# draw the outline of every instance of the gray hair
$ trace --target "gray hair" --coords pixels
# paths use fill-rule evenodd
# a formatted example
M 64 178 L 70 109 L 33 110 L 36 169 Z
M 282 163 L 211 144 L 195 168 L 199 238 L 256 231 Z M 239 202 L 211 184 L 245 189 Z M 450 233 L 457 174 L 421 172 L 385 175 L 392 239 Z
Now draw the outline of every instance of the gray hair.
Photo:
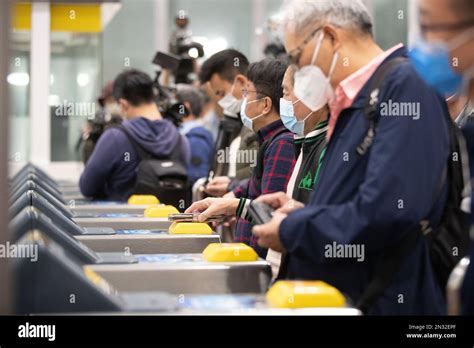
M 189 102 L 191 111 L 189 110 L 195 117 L 199 117 L 202 111 L 203 103 L 202 96 L 198 88 L 185 84 L 177 84 L 176 89 L 176 96 L 180 103 Z
M 284 27 L 287 27 L 294 32 L 304 33 L 310 30 L 315 29 L 317 25 L 327 24 L 331 24 L 337 27 L 352 30 L 357 30 L 361 33 L 373 36 L 373 23 L 372 18 L 367 8 L 361 0 L 286 0 L 283 6 L 284 19 L 283 21 Z

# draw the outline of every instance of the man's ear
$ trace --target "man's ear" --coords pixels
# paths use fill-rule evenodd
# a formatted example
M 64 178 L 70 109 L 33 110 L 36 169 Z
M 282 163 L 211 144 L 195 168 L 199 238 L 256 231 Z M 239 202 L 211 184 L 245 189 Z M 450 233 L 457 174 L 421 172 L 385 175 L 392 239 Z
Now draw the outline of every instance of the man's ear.
M 240 84 L 241 87 L 244 88 L 246 87 L 248 81 L 246 76 L 242 74 L 237 74 L 235 78 L 235 81 Z
M 272 99 L 269 97 L 265 97 L 264 100 L 264 109 L 262 111 L 263 114 L 268 114 L 272 111 L 273 105 Z
M 334 52 L 338 51 L 341 47 L 341 36 L 338 29 L 334 26 L 330 24 L 323 26 L 323 29 L 325 33 L 325 37 L 329 38 L 330 41 L 333 47 L 333 52 Z
M 197 117 L 195 116 L 197 115 L 193 115 L 191 111 L 191 105 L 189 101 L 185 101 L 182 103 L 186 109 L 185 111 L 184 109 L 184 116 L 189 116 Z M 187 115 L 186 115 L 186 111 L 187 111 Z
M 126 114 L 129 108 L 129 104 L 128 101 L 122 98 L 119 98 L 118 100 L 118 104 L 119 104 L 121 109 L 124 114 Z
M 244 90 L 247 86 L 248 80 L 246 76 L 242 74 L 237 74 L 235 78 L 235 83 L 234 92 L 233 94 L 239 99 L 241 99 L 243 96 L 243 88 Z

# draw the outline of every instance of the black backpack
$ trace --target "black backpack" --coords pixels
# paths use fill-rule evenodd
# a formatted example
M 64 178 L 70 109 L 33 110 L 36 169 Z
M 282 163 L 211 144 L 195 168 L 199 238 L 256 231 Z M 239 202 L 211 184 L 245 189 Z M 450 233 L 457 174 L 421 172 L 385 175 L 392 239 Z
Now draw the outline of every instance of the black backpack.
M 181 152 L 183 140 L 181 134 L 175 147 L 168 157 L 159 158 L 154 156 L 144 149 L 130 134 L 122 125 L 118 127 L 125 134 L 137 153 L 140 160 L 137 169 L 137 175 L 133 191 L 133 194 L 144 194 L 155 195 L 159 199 L 161 203 L 172 205 L 182 212 L 185 208 L 190 195 L 189 191 L 187 171 L 186 167 L 183 163 Z
M 460 260 L 467 254 L 470 242 L 469 233 L 470 222 L 469 215 L 460 208 L 464 199 L 470 196 L 470 184 L 468 158 L 465 142 L 460 130 L 448 116 L 450 154 L 446 169 L 440 179 L 435 198 L 431 210 L 426 219 L 422 221 L 406 234 L 398 244 L 385 251 L 381 260 L 377 263 L 372 279 L 360 298 L 357 307 L 366 313 L 390 284 L 400 269 L 403 262 L 416 245 L 419 238 L 424 236 L 427 240 L 432 266 L 440 287 L 444 290 L 451 272 Z M 364 108 L 364 113 L 369 123 L 369 129 L 365 137 L 357 149 L 357 153 L 361 156 L 365 154 L 372 144 L 376 133 L 379 116 L 377 110 L 379 103 L 379 91 L 385 79 L 394 68 L 402 64 L 406 64 L 408 60 L 400 57 L 384 62 L 376 71 L 373 76 Z M 447 180 L 448 187 L 447 198 L 439 225 L 435 227 L 430 225 L 429 219 Z M 457 249 L 457 253 L 452 252 Z

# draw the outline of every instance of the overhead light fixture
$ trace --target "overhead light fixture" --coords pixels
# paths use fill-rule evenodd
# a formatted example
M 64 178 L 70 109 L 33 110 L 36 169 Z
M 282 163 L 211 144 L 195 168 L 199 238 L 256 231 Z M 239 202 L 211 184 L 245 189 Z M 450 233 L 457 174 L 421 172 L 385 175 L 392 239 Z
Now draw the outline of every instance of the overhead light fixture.
M 88 85 L 90 81 L 90 77 L 89 74 L 85 73 L 79 73 L 77 76 L 76 81 L 77 79 L 77 83 L 80 87 L 84 87 Z
M 16 86 L 23 87 L 28 85 L 30 80 L 29 75 L 28 73 L 24 72 L 12 72 L 14 73 L 10 73 L 7 77 L 7 82 L 12 85 Z

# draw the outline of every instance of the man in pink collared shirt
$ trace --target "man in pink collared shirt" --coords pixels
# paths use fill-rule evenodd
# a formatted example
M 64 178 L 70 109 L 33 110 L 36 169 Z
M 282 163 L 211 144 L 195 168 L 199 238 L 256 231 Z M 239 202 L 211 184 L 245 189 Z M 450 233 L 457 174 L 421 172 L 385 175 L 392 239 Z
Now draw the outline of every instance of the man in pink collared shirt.
M 294 95 L 313 112 L 328 102 L 330 109 L 330 117 L 325 158 L 318 176 L 318 189 L 312 193 L 306 205 L 289 199 L 284 193 L 261 196 L 257 201 L 266 203 L 277 209 L 270 222 L 254 227 L 253 232 L 260 246 L 287 253 L 286 276 L 291 279 L 323 280 L 339 289 L 368 314 L 437 315 L 445 313 L 445 303 L 430 258 L 430 253 L 425 240 L 418 238 L 416 244 L 402 261 L 398 270 L 390 273 L 392 278 L 370 304 L 361 300 L 366 298 L 366 292 L 373 280 L 375 271 L 390 251 L 401 249 L 401 240 L 413 235 L 413 227 L 428 217 L 433 226 L 439 225 L 446 201 L 447 184 L 440 189 L 440 180 L 449 158 L 448 126 L 449 118 L 444 100 L 425 84 L 407 60 L 407 50 L 400 44 L 384 52 L 374 40 L 370 14 L 361 0 L 292 0 L 285 9 L 285 47 L 292 61 L 299 69 L 295 74 Z M 365 111 L 366 101 L 378 95 L 376 115 L 377 128 L 371 133 Z M 375 93 L 372 85 L 374 73 L 381 65 L 391 61 L 392 66 Z M 358 151 L 368 135 L 372 134 L 371 145 L 364 151 Z M 341 255 L 336 255 L 336 250 L 344 250 Z M 435 201 L 435 192 L 440 192 Z
M 333 132 L 336 123 L 341 111 L 351 106 L 355 98 L 382 62 L 394 52 L 404 46 L 400 43 L 386 51 L 379 54 L 369 62 L 348 76 L 343 80 L 340 83 L 335 89 L 334 96 L 329 102 L 331 114 L 329 122 L 329 127 L 327 135 L 327 140 L 329 140 Z

